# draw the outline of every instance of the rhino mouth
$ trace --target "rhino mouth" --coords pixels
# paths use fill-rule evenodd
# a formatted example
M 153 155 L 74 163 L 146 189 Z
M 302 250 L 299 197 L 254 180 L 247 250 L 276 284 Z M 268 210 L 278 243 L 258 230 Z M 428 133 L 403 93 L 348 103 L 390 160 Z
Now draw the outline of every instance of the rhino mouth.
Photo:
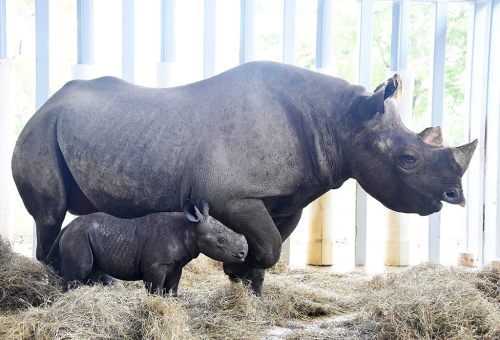
M 431 201 L 427 201 L 427 203 L 426 205 L 423 209 L 419 209 L 418 215 L 419 214 L 421 216 L 427 216 L 440 211 L 442 208 L 443 204 L 441 201 L 437 200 L 433 200 Z

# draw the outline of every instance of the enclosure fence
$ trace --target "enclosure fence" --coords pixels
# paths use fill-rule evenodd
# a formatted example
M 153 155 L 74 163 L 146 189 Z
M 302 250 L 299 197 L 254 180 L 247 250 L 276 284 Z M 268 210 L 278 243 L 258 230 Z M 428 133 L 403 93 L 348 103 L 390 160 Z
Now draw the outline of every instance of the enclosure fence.
M 469 6 L 468 35 L 466 74 L 465 78 L 466 136 L 468 140 L 479 139 L 479 144 L 464 181 L 467 203 L 464 225 L 465 241 L 461 250 L 475 254 L 480 266 L 500 257 L 500 208 L 497 203 L 500 193 L 500 184 L 498 173 L 500 166 L 500 52 L 500 0 L 481 0 L 477 1 L 463 1 Z M 410 37 L 409 10 L 411 4 L 423 2 L 433 5 L 433 14 L 428 23 L 434 27 L 432 54 L 430 104 L 431 126 L 443 126 L 443 115 L 445 95 L 445 70 L 447 31 L 449 21 L 448 6 L 457 1 L 435 0 L 395 0 L 390 2 L 392 6 L 392 21 L 386 24 L 391 26 L 390 67 L 387 73 L 401 73 L 404 81 L 409 70 L 408 61 L 408 46 Z M 173 84 L 172 76 L 176 63 L 176 47 L 184 32 L 176 31 L 176 0 L 158 0 L 160 4 L 160 53 L 157 66 L 158 87 L 165 87 Z M 76 0 L 77 42 L 77 58 L 72 70 L 74 78 L 87 78 L 91 76 L 94 62 L 94 38 L 99 32 L 94 32 L 94 0 Z M 49 97 L 49 31 L 51 21 L 49 17 L 49 0 L 35 0 L 36 41 L 36 108 L 40 107 Z M 357 82 L 370 89 L 370 81 L 373 35 L 373 9 L 378 0 L 354 0 L 348 2 L 356 5 L 359 16 L 358 41 Z M 310 0 L 310 6 L 316 7 L 316 35 L 315 66 L 318 71 L 326 71 L 334 61 L 331 52 L 335 41 L 333 34 L 336 23 L 332 16 L 334 0 Z M 0 127 L 2 135 L 6 135 L 12 100 L 12 63 L 7 58 L 7 12 L 8 0 L 0 0 Z M 122 0 L 122 76 L 126 81 L 134 82 L 136 62 L 136 10 L 142 2 L 131 0 Z M 217 7 L 221 3 L 216 0 L 199 0 L 198 5 L 203 7 L 203 40 L 202 77 L 206 78 L 216 74 L 216 53 Z M 239 64 L 255 60 L 255 32 L 260 23 L 255 18 L 257 0 L 240 0 L 240 26 L 232 28 L 240 31 Z M 355 197 L 355 264 L 364 265 L 367 259 L 367 232 L 369 221 L 369 199 L 361 187 L 357 186 Z M 296 58 L 296 16 L 297 0 L 280 0 L 282 5 L 282 61 L 294 65 Z M 427 259 L 439 262 L 442 256 L 441 245 L 442 218 L 440 213 L 435 213 L 426 220 L 428 231 Z M 405 108 L 403 102 L 402 113 L 404 122 L 411 126 L 411 109 Z M 404 222 L 399 214 L 393 213 L 392 218 L 396 228 L 404 228 Z M 2 148 L 1 165 L 10 164 L 10 155 Z M 402 258 L 394 264 L 407 264 Z M 8 176 L 9 170 L 1 172 L 2 177 Z M 399 239 L 408 237 L 399 232 Z M 8 144 L 2 139 L 2 145 Z

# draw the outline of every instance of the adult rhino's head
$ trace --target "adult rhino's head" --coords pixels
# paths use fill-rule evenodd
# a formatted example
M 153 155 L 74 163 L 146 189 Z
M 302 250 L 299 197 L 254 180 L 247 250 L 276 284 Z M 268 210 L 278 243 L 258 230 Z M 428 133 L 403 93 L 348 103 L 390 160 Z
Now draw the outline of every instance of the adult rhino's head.
M 359 96 L 351 106 L 349 118 L 352 134 L 347 142 L 349 151 L 347 157 L 351 165 L 351 174 L 366 191 L 390 209 L 401 212 L 427 215 L 441 210 L 443 201 L 453 204 L 466 205 L 462 189 L 461 178 L 466 171 L 475 149 L 477 140 L 459 147 L 443 147 L 441 129 L 437 127 L 426 128 L 421 133 L 414 133 L 403 125 L 394 99 L 401 93 L 401 79 L 396 75 L 384 84 L 380 85 L 373 94 Z
M 237 233 L 230 229 L 219 221 L 209 215 L 209 204 L 204 200 L 200 200 L 200 204 L 201 212 L 192 200 L 187 200 L 183 207 L 184 213 L 188 220 L 195 223 L 197 245 L 200 252 L 215 260 L 227 263 L 238 263 L 244 261 L 248 252 L 248 245 L 246 239 L 243 235 Z

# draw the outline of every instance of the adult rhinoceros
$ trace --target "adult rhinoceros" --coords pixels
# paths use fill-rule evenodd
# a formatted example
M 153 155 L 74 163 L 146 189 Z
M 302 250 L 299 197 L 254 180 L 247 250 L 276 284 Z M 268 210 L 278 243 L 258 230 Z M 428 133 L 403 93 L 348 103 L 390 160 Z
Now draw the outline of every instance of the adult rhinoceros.
M 227 275 L 249 280 L 256 293 L 260 293 L 264 270 L 277 262 L 282 243 L 296 227 L 303 208 L 328 190 L 338 188 L 349 178 L 355 178 L 365 190 L 389 208 L 401 212 L 425 215 L 441 210 L 443 200 L 453 204 L 465 204 L 460 182 L 475 149 L 476 141 L 457 148 L 443 148 L 439 128 L 429 128 L 417 135 L 403 126 L 393 99 L 400 89 L 399 77 L 390 79 L 372 94 L 343 80 L 291 66 L 268 62 L 255 62 L 240 66 L 212 78 L 182 87 L 159 89 L 139 87 L 111 77 L 87 81 L 71 81 L 47 101 L 26 125 L 17 142 L 12 161 L 13 176 L 26 208 L 35 219 L 38 239 L 37 259 L 44 260 L 61 227 L 66 211 L 77 215 L 100 211 L 119 217 L 130 218 L 161 211 L 179 211 L 186 199 L 206 199 L 212 208 L 213 216 L 247 238 L 249 246 L 247 260 L 241 265 L 225 265 Z

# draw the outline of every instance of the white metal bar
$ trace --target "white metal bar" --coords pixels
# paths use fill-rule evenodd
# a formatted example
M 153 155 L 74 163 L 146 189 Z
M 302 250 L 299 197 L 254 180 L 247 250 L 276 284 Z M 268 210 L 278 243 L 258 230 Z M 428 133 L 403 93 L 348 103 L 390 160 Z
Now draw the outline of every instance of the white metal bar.
M 370 85 L 371 52 L 372 30 L 373 0 L 362 0 L 360 11 L 360 30 L 359 63 L 359 83 L 368 89 Z M 356 205 L 355 226 L 356 230 L 355 239 L 355 265 L 366 265 L 367 237 L 367 194 L 358 183 L 356 186 Z
M 486 105 L 487 77 L 488 55 L 487 51 L 489 46 L 491 19 L 491 1 L 485 2 L 476 2 L 474 9 L 474 29 L 471 68 L 471 83 L 468 101 L 470 105 L 469 110 L 469 117 L 470 135 L 471 139 L 478 138 L 479 142 L 473 159 L 469 167 L 469 171 L 468 200 L 469 204 L 467 226 L 467 251 L 473 253 L 477 258 L 479 266 L 484 262 L 483 252 L 484 238 L 484 198 L 486 147 L 485 143 L 486 139 L 486 127 L 487 123 L 486 110 Z
M 240 0 L 240 64 L 254 60 L 254 38 L 255 4 L 255 0 Z
M 134 82 L 135 76 L 135 0 L 122 0 L 122 77 L 125 81 Z
M 12 208 L 12 186 L 10 162 L 12 153 L 12 139 L 14 135 L 13 130 L 13 107 L 14 91 L 13 86 L 14 66 L 12 60 L 0 58 L 0 192 L 2 193 L 0 196 L 0 236 L 3 236 L 6 241 L 12 237 L 13 225 L 10 212 Z
M 446 2 L 439 2 L 435 4 L 435 19 L 433 64 L 432 77 L 432 126 L 441 126 L 443 122 L 444 94 L 445 78 L 445 60 L 446 50 L 447 20 L 448 10 Z M 428 260 L 438 262 L 440 261 L 440 239 L 441 217 L 439 212 L 429 216 Z
M 316 49 L 316 69 L 323 69 L 328 68 L 331 64 L 331 52 L 333 39 L 332 20 L 332 0 L 318 0 L 317 13 Z
M 161 47 L 160 62 L 157 66 L 157 83 L 158 87 L 167 87 L 172 86 L 175 82 L 175 77 L 174 73 L 175 69 L 176 49 L 175 15 L 176 9 L 176 4 L 175 0 L 161 0 L 161 28 L 160 26 L 161 34 L 160 41 Z
M 93 0 L 77 0 L 77 64 L 93 64 Z
M 161 62 L 171 62 L 175 61 L 176 51 L 175 18 L 175 10 L 176 4 L 175 0 L 162 0 L 161 3 Z
M 203 69 L 204 79 L 214 75 L 215 71 L 215 55 L 216 33 L 216 0 L 205 0 L 204 5 L 204 64 Z
M 38 110 L 45 102 L 49 96 L 49 5 L 48 0 L 36 0 L 35 2 L 36 50 L 36 109 Z M 35 258 L 37 241 L 36 232 L 36 226 L 33 222 L 32 253 Z
M 6 0 L 0 0 L 0 59 L 6 58 L 7 56 L 7 44 L 6 39 L 7 41 L 6 28 Z
M 409 0 L 393 0 L 392 17 L 391 51 L 391 70 L 406 71 L 407 67 L 408 26 L 409 12 Z
M 489 40 L 489 56 L 487 60 L 488 66 L 486 75 L 488 79 L 486 96 L 487 123 L 486 130 L 487 139 L 486 152 L 485 177 L 484 202 L 485 206 L 484 219 L 484 242 L 483 261 L 485 265 L 492 260 L 500 259 L 500 210 L 498 203 L 500 192 L 500 185 L 498 177 L 498 172 L 500 169 L 500 140 L 499 136 L 500 130 L 500 121 L 499 117 L 500 111 L 500 66 L 499 62 L 500 58 L 500 0 L 492 0 Z
M 284 9 L 283 32 L 283 63 L 294 64 L 295 35 L 295 26 L 296 4 L 296 0 L 284 0 Z
M 48 0 L 36 0 L 35 5 L 36 38 L 36 109 L 40 108 L 44 102 L 48 99 L 49 95 L 49 7 Z

